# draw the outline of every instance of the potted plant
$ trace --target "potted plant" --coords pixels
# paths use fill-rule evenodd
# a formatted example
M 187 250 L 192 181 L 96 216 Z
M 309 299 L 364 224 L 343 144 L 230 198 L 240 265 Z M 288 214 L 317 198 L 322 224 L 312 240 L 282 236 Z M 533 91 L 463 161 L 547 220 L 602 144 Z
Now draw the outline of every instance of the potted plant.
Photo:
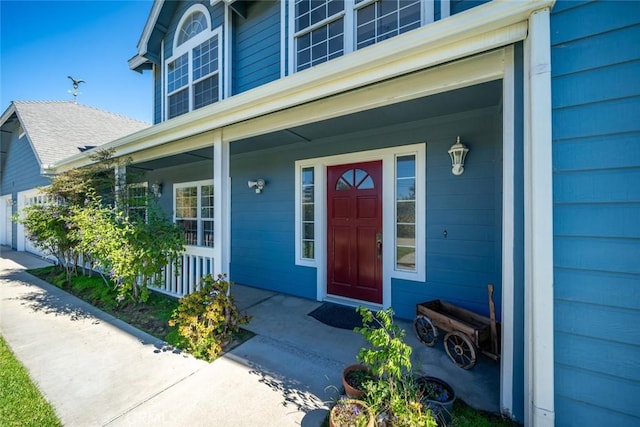
M 450 421 L 454 403 L 456 396 L 452 387 L 444 381 L 438 378 L 427 376 L 420 376 L 416 380 L 421 396 L 421 400 L 425 406 L 432 409 L 435 417 L 445 425 Z
M 342 382 L 347 396 L 354 398 L 361 398 L 364 394 L 364 384 L 368 381 L 374 380 L 375 378 L 371 372 L 371 369 L 365 365 L 361 364 L 348 365 L 343 371 L 342 376 Z
M 370 310 L 362 306 L 358 310 L 363 320 L 363 326 L 353 330 L 362 335 L 369 343 L 368 347 L 360 349 L 357 358 L 360 362 L 369 367 L 377 380 L 364 382 L 365 394 L 363 398 L 377 415 L 378 426 L 392 426 L 435 427 L 436 423 L 429 408 L 424 406 L 420 400 L 421 395 L 417 384 L 411 375 L 411 356 L 412 348 L 403 341 L 407 332 L 393 323 L 393 310 L 389 308 L 378 312 L 374 315 Z
M 331 427 L 374 427 L 374 418 L 373 414 L 365 402 L 359 400 L 346 397 L 341 397 L 331 409 L 329 419 Z

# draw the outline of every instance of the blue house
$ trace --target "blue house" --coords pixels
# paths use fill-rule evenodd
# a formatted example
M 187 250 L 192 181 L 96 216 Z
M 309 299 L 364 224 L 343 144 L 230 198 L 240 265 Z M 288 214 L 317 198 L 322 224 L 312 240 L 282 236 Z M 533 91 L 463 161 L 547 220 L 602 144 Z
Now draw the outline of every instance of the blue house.
M 150 126 L 149 124 L 74 102 L 54 101 L 13 101 L 0 117 L 0 244 L 19 250 L 40 254 L 40 250 L 34 246 L 25 234 L 23 226 L 12 221 L 12 216 L 27 206 L 47 201 L 39 189 L 49 184 L 48 168 L 50 164 L 61 161 L 65 158 Z
M 178 296 L 192 291 L 201 274 L 227 272 L 235 282 L 312 299 L 378 308 L 392 306 L 400 318 L 413 319 L 417 303 L 439 298 L 487 315 L 487 283 L 494 283 L 498 319 L 501 323 L 500 410 L 529 425 L 638 425 L 640 421 L 640 333 L 635 325 L 640 319 L 640 17 L 640 2 L 523 0 L 519 1 L 400 0 L 316 1 L 205 0 L 154 3 L 129 68 L 153 75 L 155 125 L 104 145 L 134 160 L 130 167 L 145 172 L 147 185 L 155 189 L 163 206 L 184 229 L 187 248 L 180 270 L 168 267 L 164 292 Z M 86 152 L 52 164 L 53 172 L 89 164 Z M 464 164 L 451 162 L 465 153 Z

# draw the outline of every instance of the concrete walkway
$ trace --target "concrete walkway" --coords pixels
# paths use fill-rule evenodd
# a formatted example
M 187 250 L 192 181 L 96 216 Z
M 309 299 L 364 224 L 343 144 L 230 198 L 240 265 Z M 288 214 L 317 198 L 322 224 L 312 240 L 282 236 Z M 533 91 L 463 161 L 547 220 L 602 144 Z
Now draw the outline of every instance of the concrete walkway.
M 351 331 L 329 327 L 308 316 L 320 303 L 237 285 L 233 289 L 238 307 L 254 316 L 249 328 L 256 336 L 212 363 L 207 363 L 172 350 L 159 340 L 26 273 L 24 269 L 46 265 L 45 261 L 33 256 L 1 248 L 0 257 L 0 332 L 55 410 L 65 426 L 293 426 L 320 426 L 326 415 L 328 406 L 335 393 L 331 386 L 340 387 L 340 374 L 345 365 L 355 363 L 355 355 L 364 342 L 361 337 Z M 499 395 L 498 364 L 484 359 L 470 372 L 454 367 L 441 347 L 428 348 L 418 343 L 408 322 L 400 322 L 408 330 L 407 339 L 414 348 L 414 369 L 442 378 L 451 383 L 459 396 L 474 407 L 497 412 Z

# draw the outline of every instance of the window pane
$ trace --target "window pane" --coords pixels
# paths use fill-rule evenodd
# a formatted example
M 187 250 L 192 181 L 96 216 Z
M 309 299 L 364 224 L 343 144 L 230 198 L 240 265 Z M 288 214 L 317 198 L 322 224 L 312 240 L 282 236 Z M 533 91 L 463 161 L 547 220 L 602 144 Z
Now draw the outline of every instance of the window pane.
M 177 220 L 176 223 L 183 232 L 186 245 L 198 245 L 197 221 L 195 220 Z
M 314 239 L 314 224 L 312 223 L 304 223 L 303 226 L 303 239 L 307 240 L 311 240 Z
M 187 87 L 179 92 L 177 92 L 169 96 L 168 102 L 169 112 L 169 118 L 172 118 L 188 112 L 189 110 L 189 92 Z
M 356 10 L 356 48 L 359 49 L 369 45 L 386 39 L 420 26 L 421 22 L 421 7 L 420 0 L 380 0 Z
M 202 236 L 203 242 L 202 240 L 201 246 L 210 247 L 214 247 L 214 221 L 210 220 L 203 220 L 202 223 L 203 234 Z
M 212 76 L 195 84 L 194 87 L 194 110 L 218 101 L 218 94 L 219 90 L 218 81 L 218 73 Z
M 315 179 L 313 167 L 301 168 L 301 174 L 300 178 L 301 186 L 301 210 L 302 224 L 301 253 L 301 258 L 313 259 L 314 253 L 314 210 L 315 206 L 314 199 L 314 195 Z
M 416 267 L 416 253 L 415 248 L 398 246 L 396 249 L 396 266 L 398 269 L 405 270 L 415 271 Z
M 314 204 L 312 203 L 306 203 L 308 204 L 303 204 L 303 213 L 302 218 L 303 216 L 303 221 L 308 222 L 313 222 L 314 220 Z
M 168 64 L 168 80 L 167 84 L 168 92 L 170 93 L 188 84 L 188 54 L 184 54 Z
M 329 59 L 344 55 L 344 20 L 341 18 L 315 29 L 316 30 L 300 35 L 296 40 L 296 57 L 297 61 L 296 66 L 297 71 L 325 62 Z
M 205 185 L 201 187 L 201 218 L 214 218 L 214 202 L 213 185 Z
M 302 257 L 308 259 L 314 259 L 314 241 L 303 241 L 302 252 Z
M 193 79 L 197 80 L 218 70 L 218 37 L 214 37 L 199 45 L 193 49 Z
M 176 188 L 176 218 L 190 218 L 194 219 L 197 218 L 197 187 L 186 187 L 182 188 Z
M 397 201 L 396 222 L 399 223 L 415 223 L 416 219 L 415 214 L 415 201 Z
M 193 12 L 186 20 L 182 27 L 178 36 L 178 46 L 182 44 L 201 32 L 207 28 L 207 22 L 205 16 L 200 12 Z
M 415 177 L 415 155 L 410 155 L 408 156 L 399 156 L 396 161 L 397 167 L 397 177 L 400 178 Z
M 403 179 L 398 179 L 397 182 L 397 189 L 396 187 L 397 194 L 396 196 L 398 200 L 415 200 L 415 179 L 411 178 L 405 178 Z
M 398 245 L 409 246 L 415 246 L 416 241 L 415 236 L 415 225 L 398 224 L 397 229 L 397 241 Z

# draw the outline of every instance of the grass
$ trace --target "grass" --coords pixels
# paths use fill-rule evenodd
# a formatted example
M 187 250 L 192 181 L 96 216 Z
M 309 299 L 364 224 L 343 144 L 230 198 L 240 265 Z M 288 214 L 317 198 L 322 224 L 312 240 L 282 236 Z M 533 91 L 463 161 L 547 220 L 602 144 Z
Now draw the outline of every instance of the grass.
M 30 379 L 27 371 L 17 360 L 2 337 L 0 335 L 0 424 L 4 427 L 19 427 L 40 426 L 45 427 L 62 425 L 51 406 Z

